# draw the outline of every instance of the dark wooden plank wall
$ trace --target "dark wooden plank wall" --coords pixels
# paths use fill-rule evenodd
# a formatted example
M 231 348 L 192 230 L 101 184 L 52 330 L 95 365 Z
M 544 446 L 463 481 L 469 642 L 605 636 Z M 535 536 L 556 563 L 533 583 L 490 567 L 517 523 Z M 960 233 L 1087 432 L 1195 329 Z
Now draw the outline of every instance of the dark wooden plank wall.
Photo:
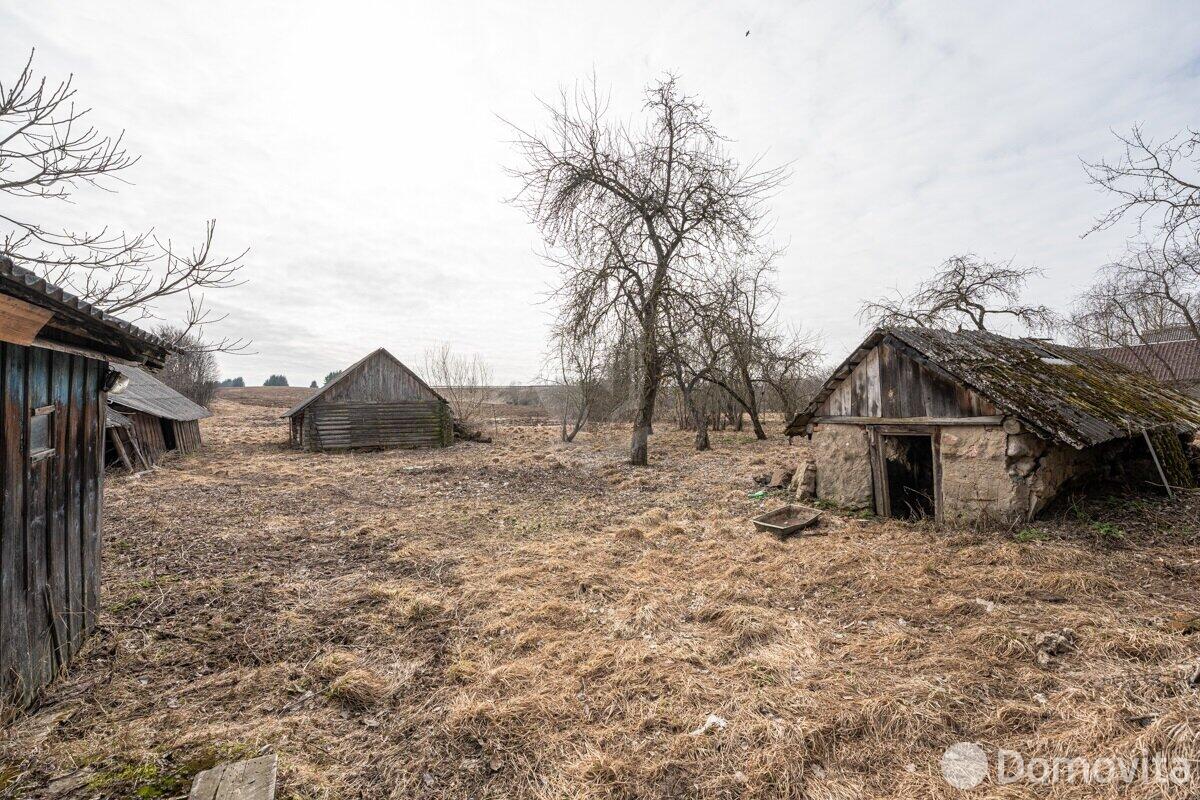
M 39 348 L 2 344 L 0 439 L 3 446 L 0 474 L 3 501 L 0 555 L 0 696 L 5 702 L 24 705 L 67 664 L 95 623 L 99 599 L 100 571 L 100 517 L 102 502 L 103 417 L 100 412 L 103 363 L 83 357 Z M 30 458 L 27 439 L 29 420 L 34 408 L 54 405 L 50 434 L 54 455 L 34 461 Z
M 329 388 L 328 392 L 313 404 L 335 404 L 347 402 L 437 401 L 437 397 L 417 380 L 410 372 L 385 355 L 378 354 L 358 366 L 353 373 Z
M 131 420 L 137 437 L 139 445 L 151 464 L 157 464 L 166 448 L 161 422 L 159 418 L 142 412 L 121 409 Z
M 451 417 L 447 405 L 439 401 L 416 401 L 395 403 L 346 402 L 335 404 L 323 403 L 309 408 L 305 413 L 304 430 L 305 446 L 311 449 L 339 449 L 369 447 L 393 447 L 426 448 L 447 446 L 452 443 L 453 434 Z
M 201 446 L 199 420 L 186 420 L 184 421 L 173 421 L 174 431 L 177 450 L 182 453 L 193 453 L 198 451 Z
M 904 417 L 963 417 L 995 415 L 996 408 L 986 399 L 883 342 L 872 350 L 828 397 L 817 412 L 816 416 L 842 416 L 899 418 Z

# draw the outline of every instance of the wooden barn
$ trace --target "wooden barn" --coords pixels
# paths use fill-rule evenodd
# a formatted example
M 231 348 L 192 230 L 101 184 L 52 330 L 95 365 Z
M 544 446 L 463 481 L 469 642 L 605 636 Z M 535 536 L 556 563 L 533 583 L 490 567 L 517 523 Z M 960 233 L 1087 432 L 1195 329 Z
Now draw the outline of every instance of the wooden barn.
M 188 399 L 143 369 L 131 365 L 114 364 L 113 368 L 128 380 L 126 385 L 118 391 L 109 393 L 109 406 L 129 421 L 130 436 L 135 453 L 127 454 L 132 462 L 140 453 L 147 467 L 157 463 L 164 452 L 192 453 L 200 449 L 201 439 L 199 420 L 211 416 L 211 412 Z M 120 459 L 120 446 L 114 443 L 114 447 Z
M 99 605 L 102 490 L 106 391 L 120 376 L 109 367 L 114 358 L 160 368 L 169 351 L 160 340 L 81 301 L 0 256 L 0 349 L 3 363 L 0 477 L 2 497 L 0 550 L 0 706 L 19 707 L 29 703 L 79 649 L 95 622 Z
M 1089 352 L 1032 339 L 1013 339 L 982 331 L 953 332 L 920 328 L 883 328 L 875 330 L 828 379 L 809 406 L 787 425 L 788 436 L 809 435 L 816 464 L 816 497 L 842 506 L 872 509 L 881 516 L 933 518 L 970 524 L 989 521 L 1009 523 L 1032 518 L 1069 483 L 1116 473 L 1168 485 L 1192 483 L 1180 441 L 1200 429 L 1200 401 Z
M 291 409 L 283 416 L 289 419 L 292 445 L 311 450 L 366 448 L 433 448 L 453 444 L 453 420 L 448 402 L 384 348 L 380 348 L 349 367 L 320 391 Z

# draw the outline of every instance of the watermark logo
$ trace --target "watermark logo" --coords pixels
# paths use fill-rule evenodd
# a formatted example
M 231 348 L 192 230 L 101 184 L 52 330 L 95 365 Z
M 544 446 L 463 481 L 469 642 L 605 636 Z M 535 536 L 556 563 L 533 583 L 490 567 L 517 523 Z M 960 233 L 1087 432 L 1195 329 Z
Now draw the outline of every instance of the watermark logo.
M 972 789 L 979 785 L 989 774 L 989 764 L 986 752 L 976 743 L 960 742 L 949 747 L 943 754 L 940 761 L 942 773 L 947 783 L 956 788 L 965 790 Z
M 1192 761 L 1184 757 L 1145 753 L 1129 757 L 1028 757 L 1016 751 L 1003 749 L 996 750 L 994 765 L 984 750 L 977 743 L 960 742 L 946 749 L 940 760 L 943 777 L 949 785 L 962 790 L 974 789 L 991 776 L 997 785 L 1024 783 L 1039 785 L 1070 784 L 1076 785 L 1133 784 L 1137 783 L 1181 786 L 1191 784 L 1196 775 Z

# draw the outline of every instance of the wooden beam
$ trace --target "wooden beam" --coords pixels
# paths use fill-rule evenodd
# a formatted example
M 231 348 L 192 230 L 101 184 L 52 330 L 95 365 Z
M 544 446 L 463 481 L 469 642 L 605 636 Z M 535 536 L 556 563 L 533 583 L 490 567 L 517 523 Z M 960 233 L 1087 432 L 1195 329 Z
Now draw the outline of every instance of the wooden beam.
M 128 471 L 133 472 L 134 470 L 133 465 L 120 439 L 118 427 L 108 428 L 108 433 L 117 454 L 121 462 Z
M 53 316 L 53 312 L 7 295 L 0 295 L 0 340 L 24 346 L 28 346 L 32 344 L 40 331 Z
M 1000 426 L 1005 418 L 1001 416 L 950 417 L 903 417 L 897 418 L 885 417 L 839 416 L 821 416 L 812 418 L 811 424 L 879 425 L 918 425 L 941 426 Z

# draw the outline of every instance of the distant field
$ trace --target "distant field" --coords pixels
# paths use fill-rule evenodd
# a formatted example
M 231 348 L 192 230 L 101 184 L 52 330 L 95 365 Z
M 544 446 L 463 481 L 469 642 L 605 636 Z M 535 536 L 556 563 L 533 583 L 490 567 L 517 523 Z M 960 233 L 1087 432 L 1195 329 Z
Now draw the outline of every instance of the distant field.
M 242 388 L 218 388 L 217 398 L 246 405 L 289 408 L 314 394 L 317 390 L 305 387 L 246 387 Z
M 509 387 L 490 387 L 484 389 L 486 400 L 472 422 L 484 428 L 498 424 L 543 424 L 549 421 L 544 408 L 539 404 L 516 405 L 505 402 L 502 393 Z M 216 391 L 218 399 L 249 406 L 273 407 L 286 410 L 319 391 L 305 387 L 245 387 L 241 388 L 221 388 Z

